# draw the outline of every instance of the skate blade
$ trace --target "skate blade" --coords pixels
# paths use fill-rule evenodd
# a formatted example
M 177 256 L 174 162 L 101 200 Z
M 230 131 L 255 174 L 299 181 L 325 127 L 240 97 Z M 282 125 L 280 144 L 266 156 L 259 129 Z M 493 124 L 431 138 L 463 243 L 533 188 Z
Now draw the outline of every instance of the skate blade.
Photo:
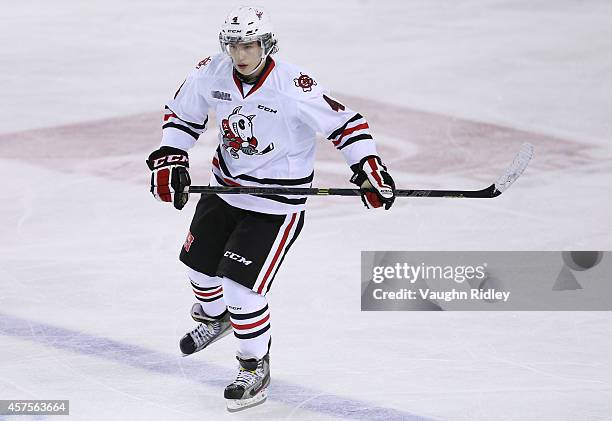
M 257 394 L 253 398 L 241 399 L 226 399 L 227 405 L 227 410 L 232 413 L 244 410 L 262 404 L 266 401 L 267 397 L 267 389 L 263 389 Z

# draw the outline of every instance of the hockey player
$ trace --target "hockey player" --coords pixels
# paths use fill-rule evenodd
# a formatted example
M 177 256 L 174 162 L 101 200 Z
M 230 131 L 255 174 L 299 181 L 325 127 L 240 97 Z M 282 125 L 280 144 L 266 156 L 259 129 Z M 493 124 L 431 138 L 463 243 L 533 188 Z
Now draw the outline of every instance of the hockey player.
M 341 153 L 353 172 L 351 181 L 360 187 L 365 207 L 389 209 L 394 201 L 394 182 L 378 155 L 365 118 L 331 97 L 312 74 L 300 67 L 272 58 L 279 48 L 267 13 L 260 8 L 242 6 L 228 14 L 219 35 L 221 53 L 200 61 L 165 107 L 161 146 L 149 156 L 147 163 L 151 171 L 151 191 L 156 198 L 182 209 L 188 201 L 190 180 L 188 151 L 207 128 L 209 112 L 214 111 L 219 125 L 219 144 L 213 157 L 210 186 L 311 187 L 317 132 L 322 133 Z M 180 340 L 180 349 L 185 355 L 197 352 L 231 332 L 238 340 L 239 373 L 234 381 L 223 392 L 230 412 L 264 402 L 269 382 L 270 314 L 266 295 L 289 249 L 300 233 L 304 222 L 305 196 L 202 195 L 197 205 L 190 229 L 180 254 L 197 301 L 191 309 L 192 318 L 199 324 Z

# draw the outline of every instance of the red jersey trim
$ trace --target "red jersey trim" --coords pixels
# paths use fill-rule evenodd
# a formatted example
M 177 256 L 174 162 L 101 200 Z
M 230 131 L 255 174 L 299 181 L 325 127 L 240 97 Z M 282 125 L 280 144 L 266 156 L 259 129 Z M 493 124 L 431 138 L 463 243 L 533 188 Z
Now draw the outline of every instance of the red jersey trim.
M 244 94 L 242 83 L 238 77 L 237 77 L 235 69 L 233 69 L 233 78 L 236 85 L 243 98 L 245 98 L 249 96 L 259 89 L 263 84 L 273 70 L 275 66 L 275 61 L 270 57 L 269 61 L 266 65 L 262 74 L 258 79 L 254 87 L 250 90 L 246 96 Z

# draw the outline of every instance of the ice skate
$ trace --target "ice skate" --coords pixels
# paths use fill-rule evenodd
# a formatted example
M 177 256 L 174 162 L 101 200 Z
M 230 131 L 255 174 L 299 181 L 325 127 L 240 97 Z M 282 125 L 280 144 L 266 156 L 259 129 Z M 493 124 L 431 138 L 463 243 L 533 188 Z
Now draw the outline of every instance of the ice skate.
M 194 320 L 200 323 L 193 330 L 182 337 L 179 344 L 181 351 L 186 355 L 190 355 L 203 349 L 227 335 L 231 332 L 231 325 L 228 312 L 226 312 L 222 318 L 218 319 L 208 316 L 203 310 L 199 303 L 196 303 L 192 306 L 191 315 Z
M 236 380 L 226 387 L 224 394 L 227 404 L 227 408 L 229 412 L 235 412 L 255 406 L 264 403 L 267 397 L 267 388 L 270 383 L 269 352 L 261 359 L 245 359 L 237 357 L 240 365 L 238 374 Z

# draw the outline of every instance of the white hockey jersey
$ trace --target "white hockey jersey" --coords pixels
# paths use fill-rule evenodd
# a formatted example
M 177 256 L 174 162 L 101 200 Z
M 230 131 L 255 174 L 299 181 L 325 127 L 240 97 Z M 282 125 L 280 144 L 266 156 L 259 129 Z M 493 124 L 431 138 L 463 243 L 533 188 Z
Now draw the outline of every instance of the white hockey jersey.
M 359 162 L 364 156 L 376 154 L 376 148 L 365 119 L 331 97 L 310 73 L 301 68 L 279 60 L 269 59 L 256 85 L 244 85 L 234 74 L 231 58 L 222 53 L 202 60 L 167 104 L 163 126 L 162 145 L 189 150 L 207 127 L 209 112 L 214 110 L 219 124 L 219 145 L 213 158 L 210 186 L 310 187 L 314 176 L 314 163 L 317 132 L 321 133 L 341 151 L 348 165 Z M 304 209 L 307 197 L 271 195 L 264 196 L 246 195 L 219 195 L 223 200 L 235 207 L 271 214 L 290 214 Z

